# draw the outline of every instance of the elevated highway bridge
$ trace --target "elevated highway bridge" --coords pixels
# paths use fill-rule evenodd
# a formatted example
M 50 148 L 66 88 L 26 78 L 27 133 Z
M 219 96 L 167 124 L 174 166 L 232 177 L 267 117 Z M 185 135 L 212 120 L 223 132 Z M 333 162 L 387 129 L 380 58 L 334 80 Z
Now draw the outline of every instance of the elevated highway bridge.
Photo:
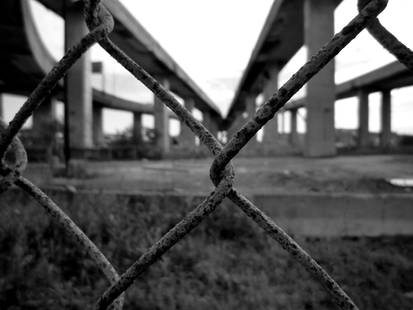
M 245 118 L 253 117 L 257 107 L 257 98 L 260 94 L 266 100 L 275 93 L 278 88 L 278 74 L 303 45 L 307 46 L 309 58 L 334 36 L 334 11 L 341 1 L 337 0 L 275 0 L 268 15 L 237 89 L 223 126 L 230 136 L 245 122 Z M 311 157 L 331 156 L 336 154 L 335 139 L 334 108 L 334 100 L 357 96 L 359 99 L 359 118 L 358 143 L 361 148 L 369 144 L 368 119 L 368 94 L 374 92 L 382 92 L 380 144 L 385 148 L 390 145 L 391 131 L 391 90 L 397 88 L 413 85 L 413 74 L 406 69 L 402 64 L 395 62 L 341 84 L 335 85 L 335 65 L 333 60 L 306 85 L 307 91 L 305 98 L 287 103 L 284 111 L 288 110 L 290 114 L 290 143 L 297 147 L 298 136 L 297 131 L 297 109 L 305 107 L 307 111 L 305 139 L 303 144 L 298 147 L 303 150 L 304 155 Z M 280 137 L 277 116 L 265 126 L 263 136 L 263 145 L 275 149 L 280 146 L 277 142 Z
M 76 150 L 89 149 L 101 144 L 103 139 L 102 124 L 102 107 L 134 112 L 134 127 L 142 126 L 141 116 L 145 113 L 154 114 L 157 144 L 165 156 L 170 150 L 170 141 L 168 120 L 173 115 L 163 104 L 155 99 L 150 105 L 123 99 L 91 87 L 92 63 L 88 52 L 74 65 L 65 78 L 36 112 L 41 115 L 34 118 L 40 121 L 49 119 L 54 99 L 59 99 L 64 102 L 69 135 L 68 139 L 71 148 Z M 34 20 L 28 0 L 2 0 L 0 4 L 0 34 L 2 38 L 0 45 L 0 92 L 28 96 L 35 87 L 56 62 L 42 41 Z M 152 75 L 163 83 L 172 92 L 184 100 L 185 106 L 190 110 L 195 108 L 202 112 L 205 125 L 215 133 L 222 120 L 219 110 L 208 97 L 150 35 L 118 0 L 102 1 L 113 15 L 116 23 L 111 39 Z M 43 5 L 63 18 L 65 22 L 65 46 L 70 47 L 77 43 L 88 31 L 82 16 L 82 2 L 69 0 L 37 0 Z M 195 145 L 195 136 L 186 128 L 181 128 L 182 139 L 191 145 Z M 133 132 L 138 134 L 143 131 L 139 128 L 134 128 Z

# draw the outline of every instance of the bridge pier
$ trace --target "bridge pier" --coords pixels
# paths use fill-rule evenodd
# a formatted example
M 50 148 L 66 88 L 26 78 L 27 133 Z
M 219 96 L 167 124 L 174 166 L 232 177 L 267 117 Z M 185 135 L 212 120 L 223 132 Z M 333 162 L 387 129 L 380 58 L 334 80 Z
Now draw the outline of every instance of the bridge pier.
M 93 106 L 93 138 L 94 146 L 97 147 L 103 146 L 105 142 L 104 138 L 103 123 L 103 107 Z
M 156 144 L 163 158 L 166 155 L 170 152 L 170 148 L 169 125 L 169 117 L 168 108 L 154 95 L 154 110 L 155 136 Z M 169 89 L 169 82 L 165 80 L 162 85 L 167 89 Z
M 298 109 L 294 109 L 290 110 L 290 132 L 289 137 L 290 143 L 294 148 L 298 148 L 299 146 L 299 142 L 297 126 L 297 119 Z
M 391 145 L 391 90 L 386 90 L 382 92 L 381 109 L 381 127 L 380 144 L 382 148 L 389 148 Z
M 256 112 L 256 107 L 257 109 L 256 103 L 257 95 L 253 94 L 249 94 L 245 96 L 246 111 L 248 115 L 247 120 L 248 121 L 254 117 Z M 256 148 L 258 143 L 257 138 L 257 137 L 255 134 L 248 143 L 247 148 L 250 148 L 248 149 L 252 150 L 252 148 Z
M 211 114 L 212 113 L 207 112 L 203 112 L 203 124 L 217 139 L 219 130 L 217 121 L 215 120 Z
M 0 94 L 0 120 L 3 120 L 4 122 L 4 96 L 1 92 Z
M 279 139 L 278 120 L 278 115 L 276 115 L 269 121 L 268 121 L 264 128 L 263 137 L 262 141 L 266 149 L 272 150 L 276 148 L 277 139 Z M 263 93 L 264 104 L 278 89 L 278 78 L 279 70 L 275 68 L 272 68 L 269 73 L 269 77 L 268 81 L 263 89 Z
M 238 130 L 245 124 L 246 120 L 243 114 L 239 114 L 232 123 L 230 127 L 227 130 L 227 141 L 229 141 Z
M 68 130 L 64 131 L 68 133 L 67 144 L 70 154 L 65 154 L 70 158 L 83 158 L 85 150 L 93 147 L 92 127 L 93 122 L 92 117 L 92 94 L 91 75 L 92 69 L 91 65 L 90 52 L 86 52 L 70 69 L 65 77 L 66 99 L 65 110 Z M 65 48 L 67 50 L 80 41 L 88 32 L 82 12 L 83 8 L 81 2 L 72 3 L 72 1 L 66 1 L 65 29 Z
M 307 127 L 306 140 L 304 154 L 310 157 L 317 157 L 332 156 L 336 154 L 335 143 L 334 111 L 335 93 L 335 81 L 334 77 L 335 71 L 334 59 L 307 83 L 307 96 L 306 100 L 308 105 L 307 112 Z M 304 5 L 305 29 L 305 42 L 308 48 L 308 57 L 310 57 L 318 51 L 323 45 L 329 41 L 334 34 L 334 12 L 336 5 L 335 1 L 327 0 L 305 0 Z
M 44 100 L 38 108 L 34 111 L 33 116 L 33 130 L 42 133 L 42 132 L 50 130 L 50 128 L 48 128 L 52 123 L 52 122 L 56 120 L 56 102 L 54 98 L 50 96 L 50 97 L 45 98 Z
M 369 146 L 369 95 L 367 91 L 363 90 L 361 90 L 358 95 L 358 101 L 359 106 L 358 111 L 358 147 L 360 148 L 364 148 Z
M 140 144 L 143 140 L 143 132 L 142 117 L 142 113 L 136 112 L 134 112 L 133 115 L 133 119 L 132 136 L 134 143 Z
M 196 146 L 195 141 L 195 134 L 191 131 L 189 127 L 182 123 L 181 123 L 179 139 L 179 143 L 181 144 L 183 148 L 188 149 L 195 149 Z M 192 115 L 195 104 L 194 100 L 191 98 L 186 98 L 184 101 L 184 106 Z

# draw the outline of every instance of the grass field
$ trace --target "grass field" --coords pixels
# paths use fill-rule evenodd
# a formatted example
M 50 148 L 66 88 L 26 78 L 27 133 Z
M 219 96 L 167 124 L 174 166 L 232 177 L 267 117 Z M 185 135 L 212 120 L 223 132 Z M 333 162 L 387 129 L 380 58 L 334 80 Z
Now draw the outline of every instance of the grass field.
M 330 299 L 315 281 L 276 244 L 259 230 L 235 208 L 228 207 L 220 209 L 140 277 L 128 291 L 126 309 L 335 309 Z M 48 220 L 41 209 L 33 205 L 14 205 L 10 202 L 0 208 L 0 309 L 84 309 L 92 304 L 108 284 L 89 259 L 75 248 L 62 231 Z M 413 237 L 389 237 L 385 238 L 318 239 L 298 238 L 299 242 L 326 268 L 354 299 L 361 309 L 413 309 Z M 70 207 L 66 210 L 81 227 L 98 245 L 120 271 L 124 271 L 137 257 L 182 217 L 191 206 L 170 209 L 166 204 L 148 205 L 143 201 L 138 200 L 119 205 L 94 205 L 90 200 Z

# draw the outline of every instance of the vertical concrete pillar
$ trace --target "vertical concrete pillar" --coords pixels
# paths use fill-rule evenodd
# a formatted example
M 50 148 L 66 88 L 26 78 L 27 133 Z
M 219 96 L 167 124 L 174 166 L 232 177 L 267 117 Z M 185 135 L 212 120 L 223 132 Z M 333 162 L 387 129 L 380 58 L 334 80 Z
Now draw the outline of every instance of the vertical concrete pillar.
M 246 111 L 248 115 L 247 120 L 247 121 L 254 117 L 256 112 L 256 100 L 257 96 L 254 94 L 248 94 L 245 98 Z M 258 143 L 256 134 L 255 136 L 251 138 L 251 140 L 247 143 L 251 146 L 255 146 Z
M 181 123 L 181 127 L 179 139 L 180 145 L 185 148 L 190 148 L 194 149 L 196 145 L 195 142 L 195 135 L 185 124 Z M 193 98 L 186 98 L 184 101 L 184 106 L 192 115 L 195 104 Z
M 4 95 L 0 93 L 0 120 L 3 120 L 4 122 L 4 104 L 3 99 L 4 101 Z
M 103 108 L 98 106 L 93 105 L 93 138 L 94 146 L 97 147 L 104 145 L 104 141 L 103 120 Z
M 285 122 L 286 112 L 284 111 L 279 114 L 279 115 L 281 119 L 281 133 L 285 134 L 286 132 L 286 120 Z
M 264 127 L 263 139 L 262 141 L 265 146 L 270 148 L 275 146 L 275 143 L 279 135 L 278 126 L 278 115 L 275 115 Z M 263 90 L 263 94 L 264 104 L 278 89 L 278 78 L 279 70 L 273 67 L 269 72 L 269 78 Z
M 133 140 L 134 142 L 139 144 L 140 143 L 143 141 L 142 133 L 143 129 L 142 120 L 142 113 L 138 112 L 134 112 L 133 115 L 133 121 L 132 134 Z
M 56 103 L 55 99 L 51 97 L 46 97 L 48 98 L 45 98 L 41 105 L 34 111 L 33 116 L 33 130 L 39 132 L 50 130 L 50 126 L 52 122 L 56 120 Z
M 290 143 L 293 147 L 298 147 L 299 145 L 299 141 L 297 127 L 297 117 L 298 109 L 294 109 L 290 110 L 290 133 L 289 137 Z
M 71 152 L 71 157 L 82 157 L 83 151 L 93 146 L 92 127 L 92 103 L 91 68 L 90 52 L 87 52 L 73 65 L 66 76 L 65 82 L 66 90 L 66 107 L 67 119 L 68 145 L 71 150 L 77 150 L 77 152 Z M 82 11 L 82 1 L 74 2 L 70 0 L 66 0 L 65 30 L 65 46 L 66 50 L 70 48 L 81 40 L 88 32 L 84 19 Z
M 203 112 L 203 124 L 217 139 L 219 128 L 218 129 L 218 124 L 217 122 L 209 112 Z
M 367 91 L 361 90 L 358 95 L 359 106 L 358 111 L 358 120 L 359 122 L 358 127 L 358 147 L 363 148 L 368 146 L 369 144 L 369 95 Z
M 387 148 L 391 146 L 391 92 L 390 90 L 386 90 L 382 92 L 381 109 L 381 132 L 380 143 L 383 148 Z
M 336 154 L 335 143 L 334 111 L 335 93 L 335 82 L 334 78 L 335 68 L 334 59 L 329 64 L 307 83 L 307 126 L 305 150 L 305 155 L 311 157 L 332 156 Z M 323 45 L 329 41 L 334 34 L 334 10 L 336 5 L 335 1 L 327 0 L 305 0 L 304 10 L 305 24 L 305 42 L 308 48 L 308 57 L 310 57 L 318 51 Z
M 233 136 L 243 125 L 247 120 L 245 119 L 243 114 L 239 114 L 239 116 L 238 114 L 228 130 L 227 131 L 227 141 L 229 141 Z
M 168 109 L 160 100 L 155 97 L 154 102 L 154 111 L 155 127 L 156 145 L 159 149 L 162 157 L 168 154 L 170 150 L 169 124 L 169 116 Z M 167 81 L 163 81 L 163 86 L 169 90 L 169 84 Z

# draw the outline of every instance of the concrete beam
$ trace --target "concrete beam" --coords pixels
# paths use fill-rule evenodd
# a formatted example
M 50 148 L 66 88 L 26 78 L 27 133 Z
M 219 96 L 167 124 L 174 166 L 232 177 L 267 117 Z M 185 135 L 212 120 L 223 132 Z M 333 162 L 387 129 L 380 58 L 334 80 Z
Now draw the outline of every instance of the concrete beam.
M 72 157 L 82 157 L 82 151 L 89 148 L 93 147 L 92 126 L 92 95 L 91 74 L 92 70 L 90 56 L 90 52 L 87 52 L 74 64 L 68 72 L 65 80 L 66 88 L 66 111 L 68 114 L 67 120 L 68 120 L 69 144 L 69 148 L 77 151 L 72 153 Z M 82 11 L 82 6 L 78 4 L 73 4 L 68 0 L 65 19 L 65 44 L 66 50 L 77 43 L 89 32 L 85 23 Z
M 103 120 L 103 108 L 102 108 L 95 105 L 93 107 L 93 138 L 94 146 L 97 147 L 103 146 L 105 141 L 104 141 Z
M 195 135 L 191 130 L 189 127 L 182 123 L 181 122 L 179 141 L 180 145 L 181 145 L 185 148 L 190 148 L 194 149 L 196 145 L 195 142 Z M 184 100 L 184 107 L 192 114 L 195 106 L 195 102 L 193 98 L 188 98 Z
M 335 72 L 335 66 L 333 59 L 329 64 L 308 82 L 307 89 L 307 129 L 304 155 L 311 157 L 317 157 L 332 156 L 336 154 L 335 143 L 334 112 L 335 90 L 335 82 L 334 78 Z M 305 41 L 308 48 L 308 53 L 309 57 L 315 54 L 325 43 L 329 41 L 334 34 L 334 10 L 336 6 L 336 2 L 329 0 L 305 0 L 304 6 L 305 26 Z
M 381 109 L 381 132 L 380 141 L 381 147 L 386 148 L 390 147 L 391 145 L 391 90 L 387 90 L 382 92 Z
M 218 117 L 221 117 L 220 110 L 216 107 L 212 101 L 174 60 L 136 19 L 119 0 L 103 0 L 102 2 L 113 16 L 115 21 L 116 26 L 114 30 L 111 34 L 111 39 L 134 60 L 153 76 L 157 76 L 168 77 L 170 84 L 170 90 L 182 98 L 185 97 L 190 97 L 194 98 L 198 109 L 208 109 Z M 37 0 L 41 3 L 58 14 L 62 14 L 63 10 L 63 1 L 51 0 Z
M 340 84 L 336 88 L 336 95 L 337 99 L 342 99 L 357 95 L 358 91 L 361 89 L 367 89 L 370 93 L 384 90 L 385 89 L 391 89 L 404 87 L 413 85 L 413 76 L 405 66 L 398 61 L 386 65 L 367 73 Z
M 139 143 L 141 143 L 143 140 L 143 130 L 142 117 L 142 113 L 136 112 L 134 112 L 133 115 L 133 122 L 132 135 L 134 142 Z
M 168 109 L 155 95 L 154 102 L 154 111 L 155 127 L 156 145 L 159 149 L 162 157 L 168 154 L 170 150 L 169 124 L 169 114 Z M 163 81 L 163 86 L 169 90 L 169 85 L 168 81 Z
M 404 65 L 398 61 L 384 66 L 338 85 L 336 85 L 336 99 L 343 99 L 355 96 L 358 96 L 359 92 L 362 90 L 366 91 L 370 93 L 404 87 L 413 85 L 413 76 L 410 72 Z M 306 102 L 302 99 L 297 99 L 288 103 L 285 107 L 286 110 L 297 108 L 306 107 Z
M 369 144 L 369 96 L 368 92 L 364 91 L 360 91 L 358 95 L 359 104 L 358 113 L 358 118 L 359 122 L 358 127 L 358 146 L 361 148 L 367 147 Z

